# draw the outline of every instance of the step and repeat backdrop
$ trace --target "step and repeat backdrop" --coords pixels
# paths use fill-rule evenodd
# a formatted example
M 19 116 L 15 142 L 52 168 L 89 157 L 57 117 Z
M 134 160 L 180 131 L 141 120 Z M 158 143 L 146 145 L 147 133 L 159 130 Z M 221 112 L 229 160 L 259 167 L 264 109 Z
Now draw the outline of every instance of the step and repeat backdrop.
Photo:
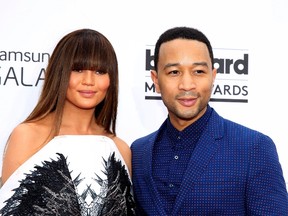
M 197 28 L 205 33 L 210 40 L 214 50 L 215 62 L 218 72 L 210 104 L 219 113 L 225 117 L 269 135 L 275 142 L 286 181 L 288 183 L 288 114 L 286 106 L 287 95 L 288 29 L 288 2 L 284 0 L 239 0 L 235 1 L 223 0 L 205 0 L 201 1 L 187 0 L 169 1 L 171 0 L 156 1 L 148 0 L 144 1 L 122 0 L 101 1 L 93 0 L 51 0 L 47 1 L 29 0 L 24 1 L 18 0 L 5 1 L 0 0 L 0 137 L 0 166 L 2 166 L 2 156 L 8 136 L 13 128 L 27 117 L 37 102 L 45 75 L 45 67 L 56 44 L 66 33 L 82 28 L 91 28 L 101 32 L 110 40 L 116 51 L 119 63 L 120 87 L 117 134 L 129 144 L 138 137 L 143 136 L 157 129 L 167 116 L 167 112 L 152 84 L 150 77 L 150 70 L 153 66 L 153 59 L 154 45 L 160 34 L 167 29 L 176 26 L 188 26 Z

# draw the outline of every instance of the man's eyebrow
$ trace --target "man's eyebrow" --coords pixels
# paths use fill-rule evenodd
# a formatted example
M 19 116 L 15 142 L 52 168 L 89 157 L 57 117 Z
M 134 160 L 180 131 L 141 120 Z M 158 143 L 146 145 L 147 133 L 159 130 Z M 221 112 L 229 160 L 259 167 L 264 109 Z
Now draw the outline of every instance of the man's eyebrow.
M 179 65 L 181 64 L 179 63 L 169 63 L 165 65 L 163 69 L 165 70 L 166 69 L 170 67 L 180 66 Z M 206 62 L 195 62 L 191 65 L 196 66 L 203 66 L 208 67 L 208 63 Z
M 178 63 L 169 63 L 163 66 L 165 67 L 163 68 L 164 70 L 170 67 L 173 67 L 181 65 Z
M 196 62 L 192 64 L 197 66 L 200 65 L 198 66 L 203 66 L 208 67 L 208 63 L 206 62 Z

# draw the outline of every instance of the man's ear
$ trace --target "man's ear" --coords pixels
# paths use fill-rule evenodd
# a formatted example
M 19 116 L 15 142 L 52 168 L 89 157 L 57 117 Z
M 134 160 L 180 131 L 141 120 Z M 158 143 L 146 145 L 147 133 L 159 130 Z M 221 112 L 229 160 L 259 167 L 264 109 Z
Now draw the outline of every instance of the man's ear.
M 155 70 L 151 70 L 151 78 L 155 86 L 156 92 L 159 93 L 161 92 L 159 87 L 158 78 L 158 74 Z
M 213 79 L 213 83 L 214 83 L 217 73 L 217 69 L 215 67 L 212 72 L 213 74 L 212 73 Z

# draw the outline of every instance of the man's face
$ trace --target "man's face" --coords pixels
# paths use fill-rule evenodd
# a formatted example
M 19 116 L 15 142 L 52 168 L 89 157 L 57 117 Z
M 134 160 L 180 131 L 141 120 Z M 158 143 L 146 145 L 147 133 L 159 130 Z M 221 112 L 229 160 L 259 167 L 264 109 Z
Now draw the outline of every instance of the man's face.
M 180 39 L 176 39 L 163 43 L 160 47 L 159 53 L 158 72 L 151 70 L 151 77 L 155 85 L 157 93 L 161 93 L 163 101 L 168 110 L 169 116 L 172 124 L 180 131 L 201 117 L 205 113 L 207 105 L 210 99 L 211 94 L 216 73 L 216 69 L 212 70 L 212 65 L 207 46 L 203 43 L 196 40 Z

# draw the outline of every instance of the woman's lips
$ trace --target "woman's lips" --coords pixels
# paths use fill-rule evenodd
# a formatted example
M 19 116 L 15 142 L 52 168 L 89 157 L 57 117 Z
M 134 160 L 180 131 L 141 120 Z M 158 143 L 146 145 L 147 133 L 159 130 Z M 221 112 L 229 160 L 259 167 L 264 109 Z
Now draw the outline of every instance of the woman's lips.
M 85 97 L 86 98 L 90 98 L 94 96 L 96 92 L 95 91 L 87 90 L 80 90 L 79 92 L 81 96 Z

